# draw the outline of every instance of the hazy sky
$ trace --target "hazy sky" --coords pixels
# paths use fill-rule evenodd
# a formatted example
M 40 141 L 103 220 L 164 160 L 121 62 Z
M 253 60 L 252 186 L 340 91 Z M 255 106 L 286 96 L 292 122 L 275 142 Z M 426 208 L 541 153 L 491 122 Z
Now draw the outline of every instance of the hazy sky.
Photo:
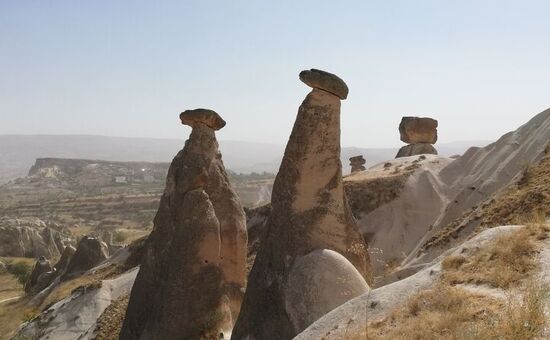
M 349 98 L 342 104 L 342 143 L 347 146 L 384 147 L 401 145 L 397 128 L 402 115 L 430 116 L 439 119 L 439 142 L 495 138 L 517 127 L 550 105 L 550 1 L 507 0 L 361 1 L 220 1 L 22 1 L 0 0 L 0 134 L 96 134 L 122 136 L 186 138 L 189 130 L 179 124 L 178 113 L 187 108 L 206 107 L 218 111 L 229 124 L 219 132 L 219 138 L 274 143 L 286 143 L 299 105 L 310 89 L 297 79 L 301 69 L 318 68 L 335 73 L 346 81 L 350 89 Z

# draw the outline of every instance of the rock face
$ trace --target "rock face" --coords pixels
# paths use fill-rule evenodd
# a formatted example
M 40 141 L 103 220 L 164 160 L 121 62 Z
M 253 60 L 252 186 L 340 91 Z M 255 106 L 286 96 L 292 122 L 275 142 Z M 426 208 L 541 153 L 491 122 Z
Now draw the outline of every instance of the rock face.
M 26 292 L 30 292 L 37 284 L 41 275 L 53 271 L 49 261 L 44 257 L 40 256 L 37 261 L 35 265 L 27 282 L 24 287 Z
M 351 173 L 367 170 L 366 169 L 364 165 L 366 162 L 366 161 L 362 155 L 358 155 L 350 158 L 349 157 L 351 169 Z
M 321 89 L 314 88 L 307 96 L 300 107 L 293 130 L 288 142 L 279 172 L 275 181 L 272 196 L 272 212 L 267 223 L 267 229 L 250 275 L 242 309 L 232 334 L 232 339 L 291 339 L 296 335 L 299 329 L 293 324 L 285 303 L 285 291 L 293 265 L 298 258 L 320 249 L 329 249 L 341 254 L 349 260 L 367 281 L 371 280 L 369 259 L 365 242 L 356 225 L 344 196 L 341 174 L 340 151 L 340 97 Z
M 341 99 L 346 99 L 349 91 L 347 86 L 343 80 L 334 74 L 330 73 L 320 70 L 314 69 L 302 71 L 299 75 L 299 79 L 310 87 L 324 90 L 333 94 L 337 96 Z
M 245 215 L 236 194 L 230 186 L 219 152 L 214 130 L 223 127 L 219 124 L 210 124 L 210 120 L 203 117 L 195 119 L 195 110 L 188 110 L 181 114 L 183 124 L 192 125 L 193 130 L 184 147 L 173 160 L 168 173 L 165 190 L 154 223 L 154 228 L 147 242 L 144 259 L 132 290 L 120 339 L 199 339 L 213 337 L 218 338 L 219 334 L 230 331 L 232 324 L 232 315 L 238 313 L 242 299 L 241 291 L 245 281 L 246 251 L 247 237 Z M 209 113 L 207 117 L 220 117 Z
M 436 155 L 438 154 L 436 149 L 430 144 L 426 143 L 415 143 L 417 144 L 412 144 L 404 146 L 405 147 L 401 147 L 396 156 L 396 158 L 407 157 L 416 155 L 427 154 L 432 154 Z
M 399 126 L 400 138 L 403 142 L 410 144 L 420 143 L 424 143 L 435 144 L 437 141 L 437 133 L 438 121 L 434 119 L 430 118 L 418 117 L 403 117 Z
M 47 258 L 59 257 L 65 246 L 71 242 L 70 237 L 48 227 L 46 223 L 40 219 L 32 218 L 10 219 L 12 218 L 0 218 L 0 256 L 13 257 L 38 257 L 43 256 Z
M 297 258 L 290 272 L 284 296 L 286 309 L 295 328 L 299 332 L 303 331 L 308 326 L 327 313 L 348 301 L 369 291 L 369 286 L 361 275 L 347 259 L 338 253 L 331 250 L 324 249 L 314 251 L 304 256 Z
M 108 249 L 106 244 L 97 238 L 88 236 L 84 236 L 78 243 L 76 250 L 69 260 L 62 278 L 68 278 L 86 271 L 94 267 L 108 258 Z
M 65 248 L 59 260 L 54 266 L 55 271 L 59 273 L 64 273 L 66 270 L 72 257 L 76 251 L 76 249 L 70 245 L 66 247 Z
M 409 144 L 400 149 L 395 158 L 405 157 L 423 154 L 433 154 L 437 155 L 437 150 L 431 145 L 436 143 L 438 137 L 437 134 L 437 129 L 438 123 L 435 119 L 423 117 L 403 117 L 399 126 L 400 137 L 401 141 Z

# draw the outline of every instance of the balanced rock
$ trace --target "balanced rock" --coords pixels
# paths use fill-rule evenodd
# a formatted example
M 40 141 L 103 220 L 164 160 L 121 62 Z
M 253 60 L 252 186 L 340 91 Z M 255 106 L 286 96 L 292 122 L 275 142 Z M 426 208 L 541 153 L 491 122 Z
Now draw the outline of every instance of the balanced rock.
M 314 251 L 302 257 L 298 257 L 294 263 L 290 272 L 285 291 L 285 305 L 292 323 L 299 333 L 319 318 L 344 303 L 369 291 L 369 287 L 365 280 L 357 270 L 345 257 L 338 253 L 327 249 Z
M 62 279 L 66 279 L 84 272 L 96 266 L 108 258 L 108 249 L 106 244 L 95 237 L 88 236 L 84 236 L 79 242 L 73 255 L 71 256 L 64 273 Z
M 362 155 L 358 155 L 350 158 L 349 157 L 351 169 L 351 173 L 367 170 L 366 169 L 364 165 L 366 162 L 366 161 Z
M 300 107 L 280 168 L 273 187 L 272 200 L 272 208 L 254 265 L 250 273 L 242 309 L 232 334 L 232 339 L 292 339 L 304 324 L 297 325 L 292 321 L 303 316 L 290 317 L 290 311 L 285 303 L 285 294 L 292 268 L 297 259 L 319 249 L 330 249 L 343 255 L 369 283 L 371 279 L 370 264 L 365 242 L 350 211 L 344 195 L 340 157 L 340 97 L 324 90 L 314 88 L 307 96 Z
M 337 96 L 341 99 L 346 99 L 349 91 L 347 86 L 343 80 L 337 76 L 331 73 L 316 69 L 311 69 L 302 71 L 299 75 L 299 79 L 307 85 L 313 88 L 320 89 L 331 93 Z
M 44 257 L 40 256 L 34 266 L 29 278 L 24 287 L 26 292 L 30 292 L 37 284 L 40 276 L 45 273 L 52 271 L 51 263 Z
M 230 185 L 218 148 L 214 130 L 224 125 L 207 123 L 203 120 L 189 120 L 191 110 L 182 114 L 182 121 L 192 126 L 192 132 L 183 149 L 175 157 L 169 169 L 166 181 L 166 187 L 154 220 L 154 228 L 147 241 L 141 267 L 131 292 L 129 303 L 120 338 L 125 339 L 195 339 L 218 338 L 219 334 L 229 332 L 232 327 L 233 314 L 238 313 L 242 300 L 242 291 L 245 281 L 247 236 L 244 212 L 236 194 Z
M 188 110 L 185 111 L 180 114 L 180 119 L 183 125 L 187 125 L 193 127 L 198 123 L 204 124 L 214 130 L 218 130 L 224 127 L 226 123 L 216 112 L 212 110 L 199 108 L 200 109 Z
M 414 144 L 411 144 L 404 146 L 400 148 L 396 156 L 396 158 L 405 157 L 424 154 L 432 154 L 436 155 L 438 154 L 436 149 L 431 144 L 427 143 L 418 143 Z
M 409 144 L 424 143 L 435 144 L 438 138 L 437 133 L 438 121 L 432 118 L 420 117 L 403 117 L 399 126 L 400 137 L 401 141 Z

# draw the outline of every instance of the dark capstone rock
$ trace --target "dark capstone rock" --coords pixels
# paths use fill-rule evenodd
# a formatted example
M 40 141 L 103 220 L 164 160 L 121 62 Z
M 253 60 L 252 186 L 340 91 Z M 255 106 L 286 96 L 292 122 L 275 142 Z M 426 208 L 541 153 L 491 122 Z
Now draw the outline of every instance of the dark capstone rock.
M 401 141 L 411 144 L 422 143 L 426 143 L 435 144 L 438 138 L 437 133 L 438 121 L 434 119 L 430 118 L 422 117 L 403 117 L 399 126 L 400 137 Z
M 180 119 L 183 125 L 188 125 L 194 127 L 198 123 L 204 124 L 214 130 L 218 130 L 224 127 L 226 123 L 216 112 L 212 110 L 199 108 L 200 109 L 188 110 L 185 111 L 180 114 Z
M 310 87 L 320 89 L 331 93 L 337 96 L 341 99 L 346 99 L 349 91 L 347 86 L 343 80 L 337 76 L 331 73 L 316 69 L 300 71 L 299 78 L 300 80 Z

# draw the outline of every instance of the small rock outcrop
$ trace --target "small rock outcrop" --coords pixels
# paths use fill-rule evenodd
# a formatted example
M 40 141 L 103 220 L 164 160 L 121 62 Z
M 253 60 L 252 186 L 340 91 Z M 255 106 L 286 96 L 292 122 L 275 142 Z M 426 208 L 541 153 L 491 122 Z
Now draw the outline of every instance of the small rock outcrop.
M 438 121 L 434 119 L 425 117 L 403 117 L 399 126 L 400 137 L 401 141 L 409 144 L 400 149 L 397 154 L 396 158 L 412 156 L 422 154 L 437 154 L 437 150 L 433 146 L 436 142 L 438 137 L 437 134 Z
M 38 283 L 40 277 L 44 274 L 53 271 L 50 263 L 44 256 L 40 256 L 35 264 L 28 280 L 26 283 L 24 288 L 27 293 L 35 289 Z
M 76 251 L 75 247 L 69 245 L 69 246 L 65 247 L 60 259 L 59 260 L 54 266 L 55 271 L 61 274 L 65 272 L 67 268 L 72 257 Z
M 366 170 L 365 166 L 363 165 L 367 162 L 366 161 L 363 156 L 364 155 L 359 155 L 357 156 L 356 156 L 349 158 L 351 169 L 351 173 L 353 173 Z
M 71 256 L 64 273 L 62 279 L 66 279 L 82 273 L 94 267 L 107 259 L 109 255 L 107 245 L 96 237 L 84 236 L 79 242 L 73 255 Z M 66 251 L 70 253 L 70 250 Z
M 300 107 L 273 189 L 271 204 L 272 208 L 254 265 L 250 273 L 242 309 L 232 334 L 232 339 L 292 339 L 307 322 L 294 323 L 298 320 L 305 320 L 303 315 L 290 316 L 292 306 L 287 307 L 285 296 L 293 267 L 298 259 L 316 250 L 328 249 L 343 255 L 367 281 L 371 280 L 370 265 L 367 247 L 347 204 L 344 194 L 340 156 L 340 99 L 347 97 L 347 87 L 340 78 L 327 72 L 317 71 L 303 71 L 299 78 L 314 88 L 307 96 Z M 311 288 L 293 286 L 292 290 L 305 292 Z M 338 93 L 341 88 L 346 88 L 345 93 Z
M 184 111 L 180 116 L 182 123 L 192 127 L 192 132 L 184 147 L 173 160 L 167 176 L 166 185 L 154 223 L 154 228 L 146 244 L 142 264 L 131 293 L 129 303 L 120 338 L 125 339 L 195 339 L 218 338 L 220 333 L 228 333 L 233 325 L 233 318 L 238 313 L 242 300 L 242 291 L 245 282 L 247 233 L 245 216 L 238 197 L 231 187 L 218 148 L 215 132 L 226 124 L 213 110 L 198 109 Z

